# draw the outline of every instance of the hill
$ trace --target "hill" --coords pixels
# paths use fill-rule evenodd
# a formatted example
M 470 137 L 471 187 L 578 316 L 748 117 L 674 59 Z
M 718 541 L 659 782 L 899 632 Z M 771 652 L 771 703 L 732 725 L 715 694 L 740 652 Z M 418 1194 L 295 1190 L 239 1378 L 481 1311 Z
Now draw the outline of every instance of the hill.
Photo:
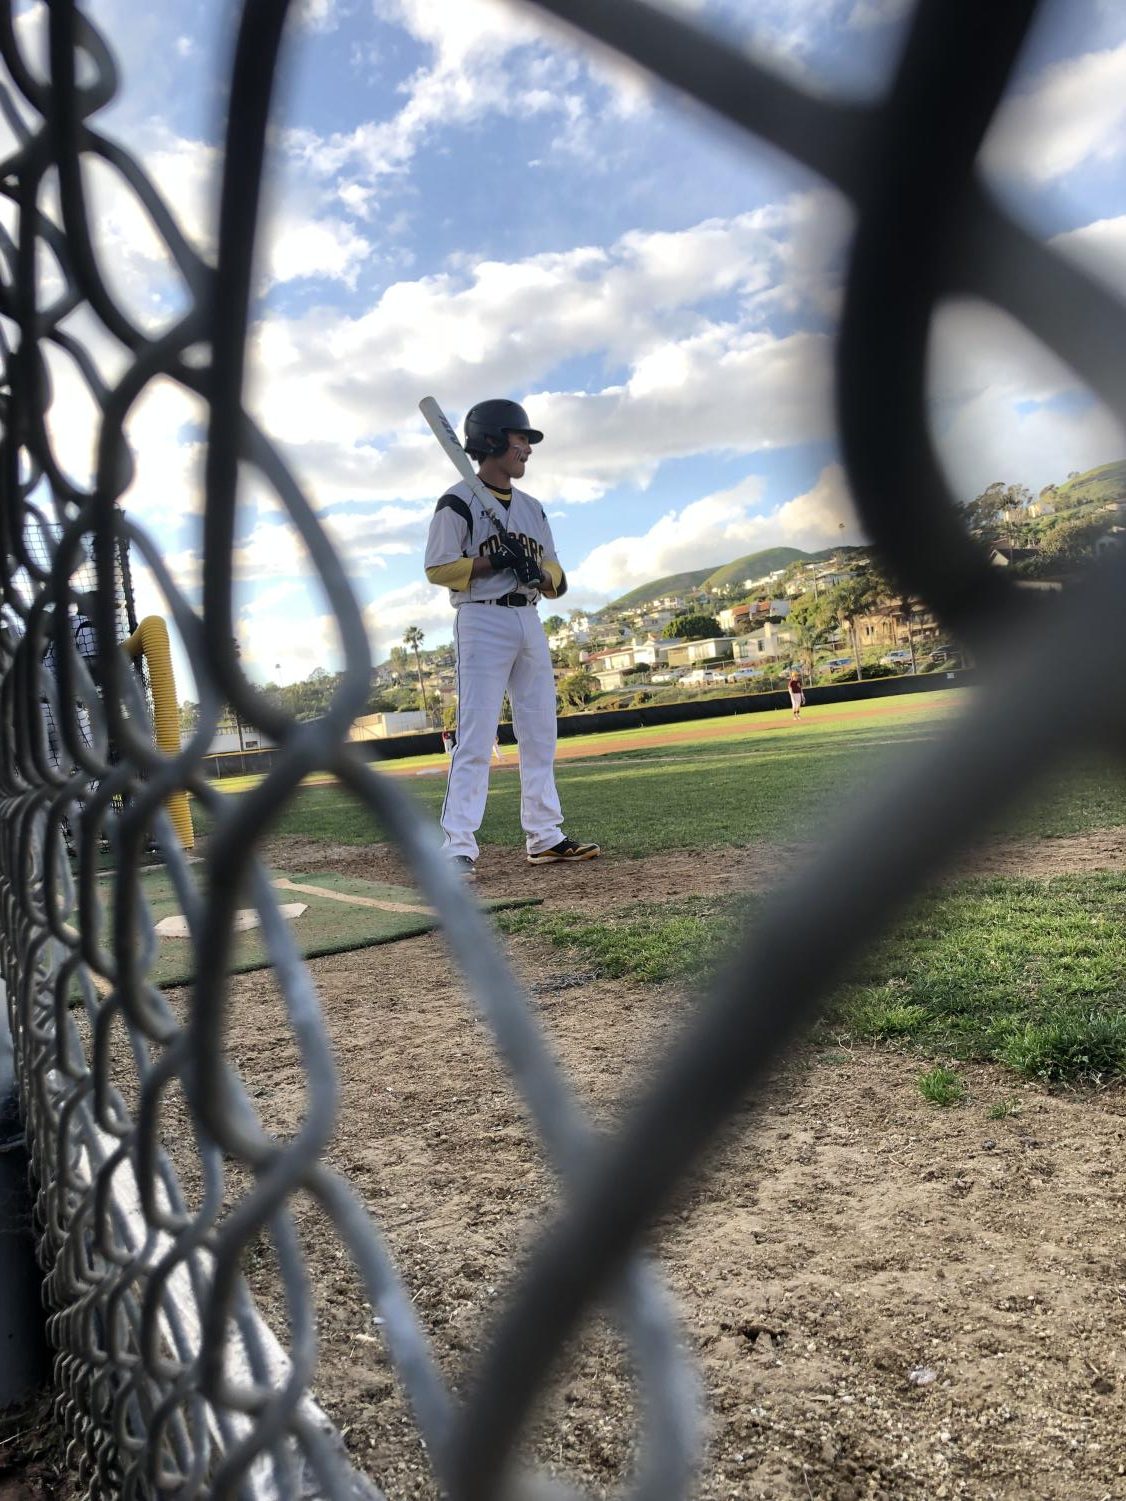
M 1073 476 L 1056 487 L 1056 505 L 1067 507 L 1126 499 L 1126 461 L 1117 461 Z
M 855 554 L 867 554 L 867 549 L 859 546 L 843 545 L 811 553 L 795 548 L 783 546 L 766 549 L 744 556 L 717 568 L 694 570 L 661 578 L 640 586 L 603 607 L 599 613 L 635 608 L 667 595 L 681 594 L 691 589 L 703 587 L 713 589 L 742 584 L 745 579 L 756 579 L 796 562 L 814 563 Z
M 713 589 L 742 584 L 744 580 L 761 578 L 770 573 L 787 567 L 794 562 L 810 560 L 811 555 L 791 547 L 781 546 L 763 550 L 744 556 L 718 568 L 705 579 L 705 587 Z
M 636 607 L 666 595 L 680 594 L 690 589 L 699 587 L 718 570 L 711 568 L 703 568 L 669 576 L 644 584 L 606 605 L 601 609 L 612 611 Z

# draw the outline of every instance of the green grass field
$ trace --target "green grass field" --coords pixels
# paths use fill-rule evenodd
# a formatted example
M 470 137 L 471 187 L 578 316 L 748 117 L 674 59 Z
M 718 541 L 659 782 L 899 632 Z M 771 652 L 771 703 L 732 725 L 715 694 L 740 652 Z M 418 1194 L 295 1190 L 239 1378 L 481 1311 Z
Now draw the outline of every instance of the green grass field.
M 855 791 L 874 784 L 915 743 L 935 737 L 950 717 L 952 703 L 965 706 L 972 690 L 951 690 L 914 696 L 889 716 L 865 719 L 818 718 L 816 709 L 795 726 L 788 711 L 746 717 L 747 731 L 729 738 L 682 743 L 671 738 L 687 726 L 667 726 L 668 742 L 650 746 L 638 742 L 661 731 L 626 731 L 568 741 L 576 749 L 613 746 L 614 753 L 558 762 L 557 779 L 569 830 L 579 837 L 594 837 L 617 855 L 642 856 L 668 849 L 718 849 L 761 841 L 783 842 L 812 837 Z M 1107 768 L 1076 765 L 1003 821 L 1005 831 L 1046 837 L 1126 824 L 1126 780 Z M 274 832 L 359 846 L 383 836 L 371 817 L 336 785 L 311 785 L 279 815 Z M 519 780 L 512 769 L 494 771 L 481 843 L 520 848 Z M 436 818 L 444 792 L 444 756 L 394 763 L 397 770 L 439 774 L 412 776 L 405 783 L 420 806 Z M 206 832 L 207 818 L 197 806 L 197 827 Z M 222 791 L 236 791 L 234 783 L 223 781 Z
M 999 878 L 964 880 L 919 900 L 908 917 L 862 954 L 819 1028 L 822 1038 L 913 1046 L 932 1056 L 1002 1062 L 1022 1075 L 1054 1083 L 1073 1081 L 1099 1082 L 1126 1075 L 1126 875 L 1102 872 L 1041 879 Z M 539 935 L 602 975 L 662 982 L 703 976 L 723 956 L 743 921 L 749 898 L 688 898 L 672 903 L 636 903 L 598 921 L 579 913 L 526 910 L 499 919 L 505 933 Z
M 912 1048 L 942 1060 L 989 1059 L 1050 1082 L 1108 1080 L 1126 1075 L 1126 926 L 1126 875 L 1100 873 L 1039 880 L 964 880 L 922 900 L 890 936 L 868 949 L 821 1026 L 827 1036 Z M 836 718 L 811 711 L 798 727 L 787 713 L 760 715 L 729 738 L 682 743 L 672 739 L 640 744 L 651 731 L 587 738 L 604 754 L 560 762 L 557 771 L 569 832 L 598 839 L 615 857 L 641 857 L 686 848 L 720 860 L 724 848 L 812 839 L 855 793 L 879 786 L 890 765 L 942 732 L 952 713 L 970 702 L 968 689 L 915 696 L 892 714 L 875 718 Z M 599 918 L 536 908 L 497 919 L 502 931 L 534 934 L 582 955 L 587 965 L 604 974 L 673 982 L 706 971 L 734 933 L 736 904 L 686 893 L 674 902 L 628 906 Z M 1061 772 L 998 823 L 996 831 L 1043 839 L 1126 825 L 1126 781 L 1115 767 L 1079 762 Z M 382 831 L 342 788 L 310 786 L 280 815 L 274 832 L 354 846 L 383 838 Z M 519 778 L 509 769 L 494 774 L 481 843 L 519 848 Z M 445 777 L 422 775 L 404 783 L 424 811 L 438 815 Z M 937 1103 L 955 1103 L 958 1088 L 932 1080 L 923 1093 Z M 405 770 L 445 769 L 433 756 Z

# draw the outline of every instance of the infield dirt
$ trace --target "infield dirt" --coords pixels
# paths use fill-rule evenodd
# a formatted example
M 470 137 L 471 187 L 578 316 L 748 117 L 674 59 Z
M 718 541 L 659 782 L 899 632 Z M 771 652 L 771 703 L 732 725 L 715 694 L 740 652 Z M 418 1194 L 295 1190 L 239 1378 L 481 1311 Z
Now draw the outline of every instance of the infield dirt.
M 953 1497 L 1089 1501 L 1126 1496 L 1123 1389 L 1126 1378 L 1126 1096 L 1121 1090 L 1053 1095 L 993 1066 L 959 1066 L 969 1092 L 961 1107 L 937 1110 L 917 1092 L 920 1059 L 885 1050 L 805 1046 L 731 1125 L 708 1166 L 651 1238 L 703 1377 L 711 1431 L 698 1496 L 788 1501 Z M 462 1382 L 522 1253 L 551 1211 L 554 1190 L 535 1137 L 446 956 L 440 936 L 311 961 L 335 1048 L 343 1096 L 330 1161 L 351 1178 L 382 1225 L 448 1378 Z M 538 939 L 516 938 L 507 946 L 574 1088 L 599 1122 L 610 1126 L 680 1025 L 690 1002 L 678 988 L 599 979 Z M 329 1227 L 304 1204 L 296 1210 L 322 1326 L 317 1397 L 341 1426 L 357 1461 L 393 1499 L 435 1496 L 418 1438 L 344 1255 Z M 790 846 L 530 870 L 513 851 L 485 851 L 479 888 L 489 896 L 536 891 L 549 907 L 605 912 L 632 901 L 764 885 L 806 852 Z M 628 1472 L 634 1426 L 628 1361 L 614 1332 L 599 1321 L 586 1328 L 529 1440 L 540 1460 L 604 1495 Z M 270 1126 L 284 1136 L 299 1125 L 305 1104 L 303 1076 L 266 974 L 233 980 L 230 1043 Z M 1126 829 L 1079 838 L 994 845 L 974 861 L 974 869 L 1025 874 L 1122 866 Z M 330 848 L 289 839 L 270 847 L 270 863 L 392 880 L 402 871 L 386 848 Z M 271 1250 L 261 1242 L 246 1271 L 269 1316 L 284 1328 Z M 1016 1113 L 990 1118 L 1001 1100 Z
M 958 1066 L 969 1092 L 963 1105 L 938 1110 L 919 1095 L 920 1057 L 825 1042 L 800 1048 L 730 1125 L 707 1165 L 650 1237 L 703 1382 L 710 1434 L 696 1495 L 709 1501 L 931 1501 L 1117 1501 L 1126 1496 L 1126 1221 L 1126 1090 L 1050 1093 L 994 1066 Z M 349 1177 L 382 1227 L 448 1380 L 463 1388 L 497 1305 L 554 1205 L 554 1187 L 535 1136 L 436 934 L 310 961 L 339 1069 L 341 1098 L 329 1162 Z M 348 1260 L 330 1224 L 304 1199 L 293 1206 L 319 1322 L 320 1357 L 314 1394 L 340 1427 L 356 1462 L 394 1501 L 437 1496 L 419 1439 Z M 603 979 L 537 937 L 515 937 L 506 946 L 575 1091 L 599 1123 L 610 1128 L 677 1032 L 692 1002 L 680 987 Z M 546 907 L 607 915 L 633 902 L 765 888 L 812 850 L 792 844 L 531 869 L 517 852 L 487 848 L 480 862 L 481 895 L 539 894 Z M 539 1413 L 528 1443 L 538 1460 L 602 1497 L 628 1476 L 635 1426 L 629 1360 L 612 1328 L 599 1319 L 588 1324 Z M 304 1073 L 268 971 L 233 978 L 228 1045 L 269 1128 L 284 1138 L 298 1129 L 307 1105 Z M 1069 838 L 996 842 L 966 863 L 966 872 L 1027 875 L 1125 867 L 1126 828 Z M 0 1496 L 29 1501 L 78 1501 L 45 1412 L 1 1439 Z M 264 852 L 271 865 L 400 883 L 408 879 L 392 850 L 283 839 Z M 287 1322 L 272 1248 L 261 1237 L 243 1268 L 262 1308 L 283 1340 Z M 164 1125 L 189 1200 L 198 1187 L 182 1104 L 171 1095 Z

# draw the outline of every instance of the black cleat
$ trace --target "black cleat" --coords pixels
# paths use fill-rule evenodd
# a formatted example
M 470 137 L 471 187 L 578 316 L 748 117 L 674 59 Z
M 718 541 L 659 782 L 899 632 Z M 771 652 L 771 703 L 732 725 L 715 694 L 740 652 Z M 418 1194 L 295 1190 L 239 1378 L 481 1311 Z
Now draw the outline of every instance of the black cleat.
M 581 843 L 565 837 L 554 846 L 543 851 L 527 854 L 528 863 L 534 864 L 583 861 L 597 857 L 600 853 L 600 846 L 595 843 Z

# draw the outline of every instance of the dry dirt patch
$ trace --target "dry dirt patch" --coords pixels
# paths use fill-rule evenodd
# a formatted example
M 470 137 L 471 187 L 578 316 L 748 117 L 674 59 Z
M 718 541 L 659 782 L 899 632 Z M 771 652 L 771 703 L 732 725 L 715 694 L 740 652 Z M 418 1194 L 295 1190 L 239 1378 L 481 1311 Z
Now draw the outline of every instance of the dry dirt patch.
M 643 901 L 671 900 L 686 895 L 723 895 L 737 890 L 767 890 L 804 860 L 815 857 L 818 845 L 809 842 L 750 846 L 713 851 L 672 850 L 636 859 L 617 857 L 610 851 L 598 859 L 571 866 L 529 866 L 519 849 L 487 847 L 481 853 L 475 890 L 487 897 L 538 896 L 548 907 L 568 907 L 582 911 Z M 1073 872 L 1126 869 L 1126 827 L 1046 839 L 994 839 L 967 853 L 952 875 L 1002 875 L 1036 877 Z M 410 876 L 393 844 L 340 845 L 290 837 L 273 839 L 263 856 L 275 868 L 325 871 L 392 884 L 410 884 Z
M 1123 1092 L 1050 1095 L 990 1066 L 963 1068 L 970 1094 L 962 1107 L 938 1111 L 917 1094 L 918 1060 L 886 1051 L 806 1046 L 730 1127 L 706 1171 L 652 1237 L 704 1380 L 711 1431 L 699 1497 L 781 1501 L 964 1497 L 979 1501 L 1126 1498 L 1121 1434 L 1126 1363 L 1126 1104 Z M 553 1186 L 537 1141 L 436 934 L 311 962 L 339 1069 L 342 1100 L 330 1159 L 356 1186 L 384 1230 L 450 1381 L 461 1382 L 526 1247 L 553 1210 Z M 317 1395 L 343 1430 L 359 1464 L 396 1500 L 436 1495 L 415 1431 L 344 1253 L 317 1211 L 296 1205 L 322 1335 Z M 677 989 L 598 979 L 538 940 L 521 937 L 508 945 L 574 1088 L 599 1120 L 611 1125 L 682 1022 L 688 1001 Z M 529 869 L 515 851 L 486 850 L 479 885 L 487 896 L 535 889 L 549 906 L 601 911 L 634 901 L 766 887 L 810 850 L 791 846 Z M 628 1470 L 634 1418 L 627 1359 L 613 1334 L 598 1324 L 584 1332 L 533 1435 L 538 1457 L 605 1495 Z M 306 1110 L 305 1080 L 270 975 L 258 972 L 232 980 L 229 1044 L 271 1129 L 287 1136 Z M 1123 830 L 1071 839 L 995 844 L 965 868 L 1026 875 L 1122 866 Z M 403 867 L 386 847 L 338 848 L 276 840 L 268 855 L 276 868 L 333 869 L 371 879 L 401 880 Z M 280 1334 L 286 1325 L 270 1248 L 263 1240 L 248 1255 L 247 1275 Z M 189 1140 L 173 1100 L 167 1122 L 170 1141 Z M 993 1120 L 990 1106 L 1017 1098 L 1017 1113 Z M 191 1192 L 191 1160 L 179 1162 Z
M 1120 1437 L 1126 1325 L 1126 1128 L 1122 1093 L 1050 1095 L 994 1067 L 966 1067 L 967 1103 L 939 1111 L 917 1093 L 918 1060 L 886 1051 L 806 1048 L 729 1130 L 706 1174 L 654 1236 L 703 1374 L 713 1428 L 700 1496 L 849 1501 L 856 1497 L 1093 1498 L 1126 1496 Z M 462 1377 L 522 1251 L 551 1211 L 552 1186 L 537 1143 L 437 938 L 433 937 L 313 962 L 343 1080 L 340 1124 L 331 1155 L 378 1214 L 451 1379 Z M 673 988 L 598 980 L 535 939 L 509 944 L 550 1038 L 579 1094 L 600 1120 L 611 1123 L 682 1021 L 687 1001 Z M 434 1495 L 415 1436 L 344 1259 L 324 1226 L 307 1213 L 303 1223 L 325 1336 L 318 1391 L 362 1463 L 394 1498 Z M 802 849 L 596 862 L 567 870 L 528 870 L 512 852 L 487 851 L 481 885 L 490 896 L 541 881 L 548 904 L 580 908 L 766 883 Z M 603 1493 L 629 1466 L 632 1414 L 627 1362 L 612 1335 L 597 1327 L 586 1332 L 535 1436 L 538 1455 Z M 248 1075 L 270 1081 L 266 1105 L 275 1130 L 292 1130 L 303 1112 L 304 1086 L 282 1027 L 263 1026 L 266 976 L 235 980 L 232 1042 Z M 988 868 L 1026 874 L 1120 863 L 1121 836 L 994 847 Z M 350 873 L 388 880 L 389 851 L 347 852 Z M 277 1315 L 269 1255 L 250 1268 L 258 1292 Z M 1016 1097 L 1017 1114 L 992 1120 L 989 1107 Z M 308 868 L 311 850 L 284 855 Z

